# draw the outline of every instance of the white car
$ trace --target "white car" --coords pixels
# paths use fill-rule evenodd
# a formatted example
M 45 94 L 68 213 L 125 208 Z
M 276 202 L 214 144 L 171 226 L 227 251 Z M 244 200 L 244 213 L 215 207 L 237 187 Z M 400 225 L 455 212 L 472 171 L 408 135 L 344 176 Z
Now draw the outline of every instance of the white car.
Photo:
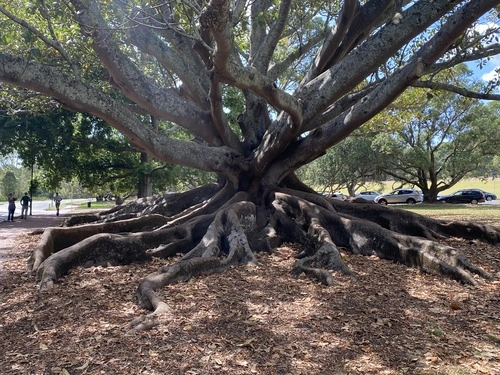
M 421 191 L 413 189 L 396 189 L 390 193 L 377 196 L 374 201 L 379 204 L 385 205 L 390 204 L 405 203 L 410 204 L 421 203 L 423 200 L 423 196 Z
M 378 192 L 374 191 L 365 191 L 358 193 L 356 196 L 356 198 L 362 198 L 366 200 L 367 201 L 371 201 L 373 202 L 377 196 L 382 195 Z

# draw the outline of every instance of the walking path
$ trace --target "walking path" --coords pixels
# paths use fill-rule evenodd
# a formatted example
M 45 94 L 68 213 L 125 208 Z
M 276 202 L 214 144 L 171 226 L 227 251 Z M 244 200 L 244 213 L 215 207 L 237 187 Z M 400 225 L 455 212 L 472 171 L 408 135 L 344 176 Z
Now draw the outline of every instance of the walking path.
M 16 250 L 14 246 L 18 237 L 26 234 L 40 228 L 43 229 L 49 227 L 59 226 L 65 217 L 69 216 L 69 213 L 77 207 L 76 205 L 63 207 L 60 211 L 60 215 L 57 217 L 55 211 L 43 210 L 32 215 L 28 215 L 28 219 L 20 219 L 20 208 L 14 222 L 8 222 L 6 213 L 0 219 L 0 264 L 4 258 L 5 259 L 12 255 Z

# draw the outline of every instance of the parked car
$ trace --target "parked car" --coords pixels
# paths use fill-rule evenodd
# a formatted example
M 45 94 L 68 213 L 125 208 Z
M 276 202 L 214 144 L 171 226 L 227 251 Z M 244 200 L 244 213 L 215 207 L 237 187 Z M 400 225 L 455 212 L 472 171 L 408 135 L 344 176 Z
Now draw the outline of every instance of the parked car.
M 397 189 L 388 194 L 379 195 L 375 197 L 374 202 L 384 205 L 390 204 L 403 203 L 411 204 L 420 203 L 424 200 L 421 191 L 413 189 Z
M 347 200 L 347 195 L 346 197 L 343 193 L 337 192 L 336 192 L 328 195 L 329 199 L 330 198 L 336 199 L 344 201 Z
M 380 193 L 375 191 L 365 191 L 358 193 L 356 196 L 356 198 L 362 198 L 368 201 L 374 201 L 377 196 L 381 194 Z
M 485 190 L 479 190 L 482 191 L 485 196 L 485 200 L 488 201 L 496 200 L 497 199 L 497 195 L 493 193 L 484 191 Z
M 438 201 L 449 203 L 465 203 L 476 204 L 485 201 L 485 194 L 481 190 L 477 189 L 466 189 L 464 190 L 459 190 L 450 195 L 445 196 L 438 198 Z

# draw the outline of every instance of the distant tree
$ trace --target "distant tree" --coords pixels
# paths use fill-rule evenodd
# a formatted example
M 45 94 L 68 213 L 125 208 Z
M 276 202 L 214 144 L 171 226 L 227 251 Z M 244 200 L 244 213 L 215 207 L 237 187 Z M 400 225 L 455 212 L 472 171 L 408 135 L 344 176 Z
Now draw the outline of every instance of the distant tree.
M 298 175 L 307 183 L 320 189 L 332 192 L 347 189 L 349 196 L 354 196 L 359 189 L 369 184 L 372 185 L 381 181 L 381 172 L 379 168 L 380 163 L 377 159 L 378 155 L 372 148 L 372 141 L 371 136 L 361 131 L 358 131 L 343 142 L 327 150 L 326 154 L 299 170 Z
M 381 170 L 387 175 L 403 184 L 413 186 L 422 190 L 426 200 L 433 202 L 439 193 L 452 187 L 463 178 L 473 172 L 481 170 L 485 157 L 493 158 L 498 152 L 500 141 L 500 123 L 498 119 L 500 108 L 497 103 L 485 104 L 451 93 L 434 93 L 421 89 L 412 89 L 405 93 L 394 108 L 388 111 L 388 116 L 400 120 L 400 128 L 390 132 L 381 132 L 374 138 L 373 145 L 379 156 L 374 159 L 379 161 Z
M 18 193 L 18 182 L 15 175 L 12 171 L 6 171 L 3 176 L 2 179 L 2 190 L 4 198 L 5 200 L 9 193 L 15 192 Z
M 130 145 L 130 141 L 99 118 L 85 114 L 79 114 L 57 107 L 41 112 L 32 107 L 29 111 L 18 111 L 12 114 L 5 110 L 0 115 L 0 154 L 6 154 L 15 152 L 26 168 L 30 169 L 37 165 L 41 170 L 43 185 L 50 191 L 57 189 L 63 181 L 69 182 L 75 179 L 86 188 L 97 193 L 104 193 L 111 190 L 114 195 L 137 194 L 141 197 L 151 195 L 155 184 L 155 194 L 179 183 L 177 178 L 171 175 L 177 169 L 170 165 L 159 162 Z

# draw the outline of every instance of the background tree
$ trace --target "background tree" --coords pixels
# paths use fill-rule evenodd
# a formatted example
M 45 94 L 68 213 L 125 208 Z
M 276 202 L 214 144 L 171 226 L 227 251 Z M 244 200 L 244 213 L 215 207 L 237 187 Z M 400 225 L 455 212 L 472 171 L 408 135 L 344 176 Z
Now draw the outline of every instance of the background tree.
M 154 183 L 154 193 L 177 187 L 178 178 L 174 173 L 180 174 L 174 166 L 159 162 L 152 158 L 146 158 L 144 154 L 130 145 L 130 141 L 99 118 L 86 114 L 80 114 L 56 107 L 47 109 L 42 112 L 34 106 L 27 106 L 28 111 L 21 109 L 13 110 L 4 110 L 0 118 L 0 153 L 5 154 L 15 152 L 25 167 L 31 170 L 36 166 L 41 170 L 40 180 L 48 191 L 60 189 L 62 182 L 78 181 L 86 189 L 100 195 L 109 192 L 121 196 L 133 194 L 142 197 L 152 195 Z
M 2 191 L 6 201 L 6 198 L 10 193 L 14 192 L 18 193 L 18 182 L 16 178 L 14 173 L 11 171 L 6 171 L 3 175 L 2 180 L 2 184 L 3 188 Z
M 326 154 L 299 170 L 298 175 L 306 182 L 317 189 L 332 192 L 346 189 L 350 196 L 356 195 L 356 191 L 368 185 L 372 186 L 383 181 L 383 175 L 381 169 L 383 163 L 378 160 L 379 154 L 375 152 L 372 146 L 372 137 L 369 132 L 364 134 L 360 132 L 355 133 L 341 143 L 327 150 Z
M 372 145 L 379 155 L 373 160 L 379 160 L 381 169 L 387 175 L 404 184 L 416 187 L 423 191 L 426 200 L 434 202 L 439 193 L 452 187 L 470 173 L 480 170 L 482 164 L 487 156 L 492 157 L 496 154 L 500 143 L 500 127 L 498 121 L 498 105 L 485 105 L 471 99 L 452 93 L 431 93 L 426 90 L 413 89 L 406 92 L 395 107 L 387 112 L 387 116 L 393 119 L 400 119 L 400 129 L 392 133 L 380 132 L 374 140 Z
M 486 278 L 489 274 L 467 262 L 464 257 L 435 241 L 445 235 L 461 235 L 499 243 L 499 229 L 456 223 L 445 226 L 440 222 L 419 218 L 371 205 L 355 205 L 323 199 L 299 180 L 294 171 L 318 158 L 389 105 L 411 85 L 433 86 L 440 83 L 431 79 L 436 73 L 466 61 L 497 55 L 500 47 L 490 39 L 498 30 L 493 22 L 479 33 L 475 23 L 494 20 L 500 0 L 448 1 L 345 0 L 333 2 L 212 0 L 205 2 L 160 1 L 108 2 L 92 0 L 70 0 L 65 4 L 45 2 L 28 4 L 15 0 L 0 7 L 3 45 L 0 54 L 0 82 L 44 93 L 70 109 L 99 117 L 128 138 L 134 147 L 163 162 L 217 174 L 218 184 L 206 185 L 180 195 L 168 195 L 141 200 L 91 219 L 100 222 L 86 227 L 54 228 L 34 252 L 30 265 L 46 289 L 79 260 L 87 264 L 115 264 L 185 253 L 181 261 L 146 278 L 137 289 L 140 304 L 158 314 L 170 311 L 155 291 L 165 285 L 197 275 L 223 271 L 235 264 L 257 262 L 252 250 L 269 250 L 281 240 L 300 243 L 303 249 L 292 273 L 305 273 L 327 285 L 332 283 L 331 269 L 354 275 L 342 259 L 338 247 L 391 260 L 475 284 L 474 272 Z M 223 100 L 243 98 L 245 111 L 236 114 Z M 492 93 L 463 91 L 463 95 L 492 98 Z M 442 84 L 439 89 L 456 90 L 460 88 Z M 151 116 L 157 120 L 157 126 L 151 126 Z M 172 126 L 181 131 L 172 135 Z

